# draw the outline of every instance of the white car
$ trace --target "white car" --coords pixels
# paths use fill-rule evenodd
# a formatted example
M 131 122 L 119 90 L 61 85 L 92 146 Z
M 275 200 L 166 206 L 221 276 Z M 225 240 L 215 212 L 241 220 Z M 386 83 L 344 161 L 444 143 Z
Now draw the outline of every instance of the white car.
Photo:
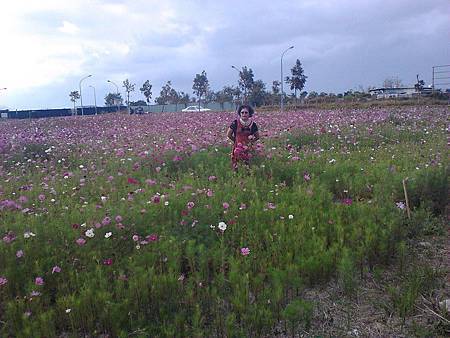
M 202 106 L 189 106 L 183 109 L 182 108 L 182 112 L 202 112 L 211 111 L 211 109 L 200 107 Z

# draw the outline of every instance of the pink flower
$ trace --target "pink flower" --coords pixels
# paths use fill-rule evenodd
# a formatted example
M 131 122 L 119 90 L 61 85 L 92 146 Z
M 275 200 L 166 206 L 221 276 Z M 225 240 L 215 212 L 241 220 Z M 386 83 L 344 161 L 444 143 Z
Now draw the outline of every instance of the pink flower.
M 132 184 L 136 185 L 140 183 L 135 179 L 130 177 L 129 179 L 128 177 L 128 181 L 127 179 L 128 184 Z
M 43 202 L 46 198 L 47 197 L 43 194 L 39 194 L 39 195 L 38 197 L 39 201 Z
M 76 243 L 80 246 L 81 246 L 85 245 L 86 241 L 84 238 L 78 238 L 76 241 Z
M 122 222 L 123 219 L 122 216 L 118 215 L 115 217 L 115 221 L 118 222 Z
M 192 209 L 195 205 L 195 203 L 191 201 L 187 203 L 187 207 L 188 209 Z
M 105 265 L 109 266 L 113 264 L 113 260 L 112 258 L 108 258 L 103 260 L 103 265 Z
M 240 249 L 241 255 L 246 256 L 248 256 L 250 253 L 250 249 L 248 247 L 244 247 Z
M 56 265 L 56 267 L 55 265 L 52 269 L 52 274 L 56 273 L 60 273 L 61 272 L 61 268 L 60 267 Z
M 211 176 L 208 177 L 208 180 L 211 181 L 215 181 L 217 179 L 216 176 L 211 175 Z
M 348 205 L 352 205 L 353 202 L 351 198 L 346 198 L 342 200 L 342 204 L 350 206 Z
M 0 286 L 6 285 L 8 281 L 6 277 L 0 276 Z
M 24 254 L 23 250 L 18 250 L 16 253 L 16 257 L 18 258 L 22 258 L 24 255 Z
M 270 209 L 275 209 L 276 207 L 277 206 L 273 203 L 269 202 L 267 204 L 267 208 Z
M 212 197 L 214 194 L 214 192 L 210 189 L 208 189 L 206 194 L 207 194 L 208 197 Z
M 102 225 L 105 226 L 109 225 L 111 222 L 111 218 L 107 216 L 102 220 Z
M 145 179 L 145 183 L 150 186 L 156 185 L 156 181 L 152 179 L 147 179 L 146 181 Z
M 22 195 L 23 196 L 20 196 L 18 200 L 19 200 L 20 203 L 24 203 L 28 202 L 28 198 L 27 197 Z
M 151 199 L 152 202 L 156 204 L 158 204 L 160 201 L 160 196 L 158 195 L 154 195 Z
M 224 202 L 223 203 L 223 207 L 224 209 L 228 209 L 230 205 L 228 204 L 230 203 Z
M 245 203 L 241 203 L 239 209 L 240 210 L 245 210 L 247 207 Z
M 310 173 L 305 172 L 303 176 L 304 180 L 306 181 L 310 181 L 311 179 L 310 175 L 308 174 Z
M 182 160 L 182 157 L 178 155 L 175 155 L 172 160 L 174 162 L 178 162 Z
M 44 285 L 44 279 L 41 277 L 36 277 L 35 280 L 35 285 L 40 286 Z
M 155 170 L 158 174 L 161 170 L 161 166 L 160 168 L 159 166 L 155 168 Z
M 156 234 L 151 234 L 147 236 L 146 239 L 151 242 L 158 241 L 158 235 Z
M 135 235 L 132 236 L 133 241 L 135 242 L 139 241 L 139 236 L 135 234 Z

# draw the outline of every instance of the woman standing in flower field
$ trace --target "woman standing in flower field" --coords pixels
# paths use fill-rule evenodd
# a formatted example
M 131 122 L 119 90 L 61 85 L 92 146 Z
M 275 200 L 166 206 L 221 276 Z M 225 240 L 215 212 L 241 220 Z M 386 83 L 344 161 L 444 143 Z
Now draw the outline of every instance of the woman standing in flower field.
M 259 139 L 259 135 L 258 128 L 255 122 L 251 120 L 255 110 L 249 105 L 241 105 L 238 110 L 239 119 L 234 120 L 228 129 L 227 136 L 233 143 L 231 157 L 233 169 L 237 169 L 238 162 L 242 161 L 246 164 L 249 164 L 250 157 L 250 153 L 253 143 Z

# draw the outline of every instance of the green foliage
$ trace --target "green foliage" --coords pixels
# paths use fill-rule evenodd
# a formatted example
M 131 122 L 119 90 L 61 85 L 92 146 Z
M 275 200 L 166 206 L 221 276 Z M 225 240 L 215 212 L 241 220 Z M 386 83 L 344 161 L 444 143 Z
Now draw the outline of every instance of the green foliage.
M 356 295 L 355 294 L 357 290 L 357 282 L 358 284 L 356 270 L 351 256 L 349 250 L 345 248 L 343 251 L 338 267 L 338 280 L 344 292 L 348 296 Z
M 313 314 L 313 302 L 301 299 L 295 299 L 291 303 L 287 305 L 283 311 L 283 318 L 289 322 L 291 329 L 293 338 L 296 331 L 297 333 L 297 328 L 301 325 L 305 330 L 309 330 Z

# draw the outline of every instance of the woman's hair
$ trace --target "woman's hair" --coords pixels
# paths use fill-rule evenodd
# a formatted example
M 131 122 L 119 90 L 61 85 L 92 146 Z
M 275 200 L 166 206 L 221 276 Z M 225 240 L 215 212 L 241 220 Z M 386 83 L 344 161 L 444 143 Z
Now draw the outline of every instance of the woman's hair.
M 245 108 L 248 110 L 250 118 L 254 113 L 254 109 L 249 105 L 245 104 L 240 106 L 239 107 L 237 111 L 237 112 L 239 116 L 241 115 L 241 111 Z

